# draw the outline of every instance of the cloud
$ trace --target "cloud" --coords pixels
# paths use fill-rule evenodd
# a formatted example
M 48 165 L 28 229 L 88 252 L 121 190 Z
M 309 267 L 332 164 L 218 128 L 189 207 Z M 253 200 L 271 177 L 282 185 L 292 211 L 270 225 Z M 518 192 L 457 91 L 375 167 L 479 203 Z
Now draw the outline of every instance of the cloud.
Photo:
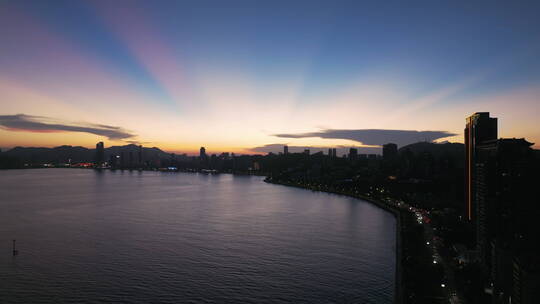
M 368 129 L 358 129 L 354 130 L 338 129 L 326 129 L 318 132 L 314 132 L 290 134 L 274 134 L 274 136 L 285 138 L 304 138 L 315 137 L 329 139 L 344 139 L 356 141 L 364 145 L 375 145 L 380 146 L 387 143 L 395 143 L 399 146 L 403 146 L 409 144 L 421 141 L 433 141 L 439 139 L 457 135 L 446 131 L 425 131 L 403 130 Z
M 128 141 L 124 141 L 127 143 L 137 145 L 141 145 L 152 144 L 152 142 L 145 142 L 134 140 L 126 140 Z
M 112 140 L 120 140 L 134 137 L 135 135 L 119 127 L 99 124 L 71 123 L 63 123 L 51 118 L 46 117 L 21 114 L 15 115 L 0 115 L 0 127 L 12 131 L 43 132 L 43 133 L 56 132 L 81 132 L 104 136 Z
M 319 147 L 307 146 L 294 146 L 288 145 L 288 151 L 291 153 L 299 153 L 304 151 L 305 149 L 309 149 L 311 154 L 316 153 L 321 151 L 326 155 L 329 148 L 336 148 L 336 154 L 339 156 L 349 153 L 349 147 L 345 146 Z M 251 148 L 249 150 L 254 152 L 261 153 L 267 153 L 271 152 L 276 153 L 283 152 L 283 148 L 284 144 L 267 144 L 267 145 Z M 363 154 L 381 154 L 381 147 L 354 147 L 358 149 L 358 153 Z

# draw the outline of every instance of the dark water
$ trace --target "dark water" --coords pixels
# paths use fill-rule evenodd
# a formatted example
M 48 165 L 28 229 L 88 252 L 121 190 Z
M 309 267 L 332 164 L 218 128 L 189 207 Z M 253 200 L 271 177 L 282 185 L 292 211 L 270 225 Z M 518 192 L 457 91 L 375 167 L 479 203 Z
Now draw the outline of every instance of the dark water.
M 366 303 L 393 303 L 395 263 L 395 220 L 392 215 L 368 203 L 344 197 L 264 183 L 260 177 L 218 176 L 148 172 L 96 172 L 92 170 L 62 169 L 0 171 L 0 303 Z M 11 241 L 15 237 L 21 254 L 11 257 Z

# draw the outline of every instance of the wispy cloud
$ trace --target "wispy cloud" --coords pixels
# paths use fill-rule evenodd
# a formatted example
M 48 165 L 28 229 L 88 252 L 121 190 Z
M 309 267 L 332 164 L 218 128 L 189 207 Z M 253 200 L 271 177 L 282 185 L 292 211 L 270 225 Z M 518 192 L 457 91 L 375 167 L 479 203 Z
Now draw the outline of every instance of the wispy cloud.
M 93 134 L 106 137 L 112 140 L 121 140 L 134 137 L 135 135 L 120 127 L 100 124 L 78 123 L 72 123 L 59 121 L 48 117 L 27 115 L 23 114 L 19 114 L 15 115 L 0 115 L 0 127 L 12 131 L 41 132 L 80 132 Z
M 388 143 L 395 143 L 399 146 L 405 145 L 421 141 L 433 141 L 437 139 L 453 136 L 456 134 L 445 131 L 426 131 L 404 130 L 367 129 L 354 129 L 350 130 L 344 129 L 325 129 L 325 130 L 314 132 L 290 134 L 274 134 L 274 136 L 285 138 L 307 138 L 311 137 L 315 138 L 336 139 L 346 139 L 356 141 L 364 145 L 377 145 L 379 146 Z
M 124 142 L 131 144 L 138 145 L 152 144 L 152 142 L 148 142 L 133 140 L 128 140 Z

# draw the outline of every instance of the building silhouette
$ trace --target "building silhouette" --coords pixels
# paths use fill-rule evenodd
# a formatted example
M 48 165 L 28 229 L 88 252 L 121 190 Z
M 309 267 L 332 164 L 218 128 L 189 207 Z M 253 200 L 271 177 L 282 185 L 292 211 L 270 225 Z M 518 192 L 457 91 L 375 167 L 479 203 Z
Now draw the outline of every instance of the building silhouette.
M 138 166 L 141 167 L 143 166 L 143 149 L 142 145 L 139 145 L 138 150 Z
M 497 118 L 489 118 L 489 112 L 477 112 L 466 119 L 466 127 L 464 132 L 465 146 L 465 158 L 466 162 L 465 171 L 465 188 L 466 216 L 469 221 L 473 221 L 475 215 L 474 196 L 475 198 L 474 187 L 475 180 L 476 147 L 478 145 L 485 141 L 497 139 Z
M 392 143 L 389 143 L 384 145 L 382 150 L 383 154 L 383 159 L 388 160 L 396 158 L 398 153 L 398 148 L 396 144 Z
M 535 158 L 531 143 L 522 138 L 497 139 L 497 119 L 489 117 L 489 112 L 474 113 L 468 118 L 465 130 L 466 210 L 466 216 L 474 231 L 475 248 L 480 266 L 487 281 L 486 290 L 488 290 L 494 304 L 525 303 L 536 303 L 540 297 L 540 261 L 539 226 L 535 223 L 540 217 L 536 191 L 538 178 L 534 168 Z
M 99 142 L 96 144 L 96 148 L 95 165 L 98 167 L 100 167 L 104 165 L 105 157 L 104 148 L 104 144 L 103 142 Z
M 475 195 L 474 201 L 476 208 L 475 226 L 476 230 L 476 246 L 480 262 L 488 274 L 493 286 L 494 303 L 516 303 L 516 299 L 512 300 L 514 293 L 519 292 L 523 298 L 525 289 L 515 287 L 524 282 L 528 284 L 532 282 L 530 278 L 524 280 L 524 273 L 531 270 L 521 262 L 526 255 L 537 250 L 533 247 L 537 237 L 531 224 L 535 221 L 535 217 L 531 215 L 537 207 L 530 202 L 535 200 L 531 193 L 531 182 L 535 173 L 530 170 L 533 159 L 532 144 L 523 139 L 499 139 L 486 141 L 476 146 L 475 173 L 475 183 L 473 187 Z
M 358 157 L 358 149 L 354 148 L 350 148 L 349 151 L 349 155 L 348 155 L 350 160 L 356 160 Z
M 208 168 L 209 164 L 209 159 L 207 153 L 206 155 L 206 151 L 205 147 L 201 147 L 200 149 L 199 156 L 199 167 L 200 169 L 204 169 Z
M 283 154 L 286 155 L 289 153 L 288 148 L 288 146 L 286 145 L 284 145 L 283 150 Z
M 200 150 L 199 157 L 201 160 L 205 160 L 207 158 L 206 151 L 205 147 L 201 147 Z

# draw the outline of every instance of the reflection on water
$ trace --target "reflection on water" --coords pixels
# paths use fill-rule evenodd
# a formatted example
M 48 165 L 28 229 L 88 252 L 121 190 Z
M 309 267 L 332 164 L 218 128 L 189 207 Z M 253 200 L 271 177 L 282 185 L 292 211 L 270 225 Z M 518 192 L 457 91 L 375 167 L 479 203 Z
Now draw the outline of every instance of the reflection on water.
M 70 169 L 40 169 L 30 170 L 0 171 L 0 280 L 1 284 L 0 303 L 94 303 L 98 302 L 161 303 L 330 303 L 393 303 L 395 256 L 395 221 L 392 215 L 368 203 L 344 197 L 264 183 L 260 177 L 124 171 L 101 171 Z M 11 257 L 11 241 L 16 239 L 20 255 Z

